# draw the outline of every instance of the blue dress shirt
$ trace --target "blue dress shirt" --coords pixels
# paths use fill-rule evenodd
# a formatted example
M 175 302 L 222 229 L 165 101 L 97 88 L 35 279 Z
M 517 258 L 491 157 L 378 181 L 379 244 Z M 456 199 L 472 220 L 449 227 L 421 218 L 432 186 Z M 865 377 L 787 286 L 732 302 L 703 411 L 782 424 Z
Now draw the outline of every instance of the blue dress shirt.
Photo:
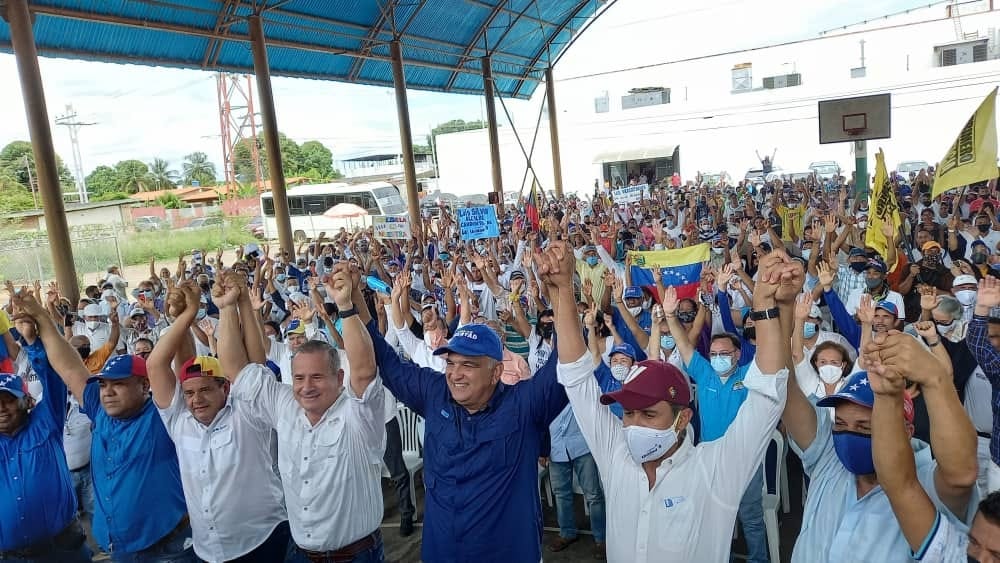
M 25 425 L 14 436 L 0 435 L 0 458 L 3 464 L 0 473 L 0 551 L 16 550 L 57 535 L 74 519 L 77 508 L 76 498 L 63 448 L 63 429 L 66 413 L 67 387 L 52 369 L 40 340 L 25 347 L 31 364 L 43 387 L 43 399 L 31 410 Z
M 439 563 L 536 562 L 541 559 L 542 518 L 537 484 L 542 435 L 568 402 L 564 389 L 556 380 L 557 354 L 553 353 L 546 364 L 530 379 L 511 387 L 500 383 L 486 407 L 473 415 L 453 401 L 444 374 L 400 359 L 371 322 L 368 326 L 383 384 L 401 401 L 426 420 L 425 463 L 426 504 L 421 554 L 424 561 Z
M 569 462 L 590 452 L 572 410 L 571 406 L 567 405 L 551 424 L 549 428 L 551 444 L 550 457 L 551 461 L 560 462 Z
M 187 513 L 181 482 L 178 462 L 174 446 L 152 401 L 148 399 L 138 414 L 128 419 L 113 418 L 106 413 L 100 401 L 100 383 L 95 381 L 86 385 L 81 409 L 94 423 L 91 452 L 91 473 L 94 481 L 95 511 L 93 518 L 93 533 L 98 544 L 106 551 L 133 553 L 149 548 L 173 530 Z

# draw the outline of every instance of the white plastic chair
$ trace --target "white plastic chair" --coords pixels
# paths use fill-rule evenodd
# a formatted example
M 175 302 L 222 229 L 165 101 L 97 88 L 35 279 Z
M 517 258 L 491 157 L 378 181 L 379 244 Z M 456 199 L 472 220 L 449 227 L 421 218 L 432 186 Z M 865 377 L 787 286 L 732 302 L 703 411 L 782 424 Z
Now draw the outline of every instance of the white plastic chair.
M 399 424 L 402 441 L 403 458 L 409 474 L 411 484 L 410 491 L 413 507 L 417 504 L 415 481 L 415 475 L 423 469 L 422 447 L 423 438 L 422 434 L 423 424 L 422 418 L 404 405 L 400 404 L 396 417 Z
M 771 561 L 775 562 L 780 561 L 778 520 L 778 509 L 781 505 L 781 484 L 784 471 L 785 441 L 783 436 L 779 431 L 773 430 L 770 441 L 775 443 L 775 450 L 777 458 L 775 460 L 773 481 L 769 485 L 766 473 L 763 488 L 762 504 L 770 557 Z M 768 492 L 772 487 L 776 493 Z
M 549 478 L 549 467 L 538 464 L 538 480 L 539 496 L 545 498 L 549 507 L 554 507 L 554 503 L 551 485 Z

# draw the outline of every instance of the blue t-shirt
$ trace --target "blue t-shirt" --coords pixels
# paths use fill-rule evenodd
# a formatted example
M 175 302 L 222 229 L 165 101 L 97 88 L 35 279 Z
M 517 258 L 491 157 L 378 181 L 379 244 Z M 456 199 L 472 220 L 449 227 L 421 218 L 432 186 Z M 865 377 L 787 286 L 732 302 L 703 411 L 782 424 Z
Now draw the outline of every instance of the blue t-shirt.
M 684 367 L 690 378 L 697 386 L 698 402 L 702 441 L 707 442 L 722 437 L 736 416 L 748 393 L 742 382 L 749 370 L 750 363 L 740 366 L 723 382 L 707 360 L 699 353 L 695 352 L 692 356 L 690 364 Z

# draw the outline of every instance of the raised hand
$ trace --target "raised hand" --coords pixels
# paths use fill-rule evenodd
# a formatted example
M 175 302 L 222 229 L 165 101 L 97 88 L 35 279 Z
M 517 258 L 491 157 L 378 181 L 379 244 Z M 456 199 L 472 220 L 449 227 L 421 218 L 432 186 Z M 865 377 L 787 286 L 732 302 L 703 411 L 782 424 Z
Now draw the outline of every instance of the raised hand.
M 825 290 L 829 290 L 832 286 L 835 276 L 835 270 L 830 267 L 827 262 L 817 262 L 817 276 L 820 284 Z
M 665 315 L 675 315 L 677 312 L 679 304 L 679 300 L 677 296 L 676 290 L 673 286 L 669 286 L 665 290 L 662 300 L 662 308 Z
M 566 241 L 556 240 L 551 242 L 546 250 L 541 254 L 535 257 L 538 274 L 546 285 L 552 288 L 554 293 L 561 288 L 572 288 L 576 260 L 572 249 Z
M 926 386 L 934 386 L 953 383 L 953 369 L 950 362 L 942 362 L 932 352 L 916 339 L 907 334 L 893 330 L 885 334 L 875 334 L 872 342 L 865 345 L 864 350 L 866 359 L 874 356 L 877 363 L 884 370 L 879 373 L 884 374 L 888 371 L 893 372 L 893 376 Z
M 761 236 L 755 229 L 749 235 L 748 239 L 750 243 L 753 247 L 759 247 L 762 241 Z
M 937 331 L 935 323 L 932 321 L 917 321 L 913 326 L 917 333 L 927 341 L 935 341 L 937 337 Z
M 929 311 L 934 309 L 937 307 L 939 300 L 934 287 L 924 284 L 920 284 L 917 289 L 920 295 L 920 303 L 921 309 Z
M 824 220 L 825 233 L 832 234 L 836 232 L 837 223 L 836 216 L 832 215 L 827 215 Z
M 870 295 L 866 294 L 862 294 L 860 298 L 857 313 L 859 321 L 864 324 L 869 324 L 873 323 L 875 311 L 875 305 Z
M 803 322 L 808 319 L 813 304 L 811 296 L 808 294 L 800 294 L 796 300 L 794 312 L 794 317 L 796 321 Z
M 593 286 L 591 279 L 586 279 L 583 284 L 582 291 L 583 295 L 593 300 L 593 292 L 592 294 Z
M 658 286 L 662 284 L 662 269 L 658 267 L 650 268 L 654 283 Z
M 237 302 L 243 287 L 243 278 L 232 270 L 228 270 L 221 275 L 212 289 L 213 303 L 221 309 L 227 307 L 235 305 Z
M 979 283 L 979 287 L 977 292 L 976 307 L 990 308 L 1000 306 L 1000 280 L 991 276 L 985 276 Z
M 354 287 L 354 277 L 349 264 L 340 263 L 335 266 L 326 285 L 327 289 L 327 293 L 334 301 L 337 306 L 340 310 L 350 309 L 353 305 L 352 298 Z
M 721 269 L 716 278 L 717 286 L 721 292 L 726 290 L 735 273 L 733 266 L 734 265 L 726 263 Z
M 881 232 L 883 236 L 887 239 L 891 239 L 895 238 L 896 232 L 891 223 L 887 221 L 883 221 L 881 225 Z
M 249 295 L 251 306 L 255 311 L 259 311 L 263 309 L 266 303 L 263 297 L 264 287 L 254 288 L 249 291 Z

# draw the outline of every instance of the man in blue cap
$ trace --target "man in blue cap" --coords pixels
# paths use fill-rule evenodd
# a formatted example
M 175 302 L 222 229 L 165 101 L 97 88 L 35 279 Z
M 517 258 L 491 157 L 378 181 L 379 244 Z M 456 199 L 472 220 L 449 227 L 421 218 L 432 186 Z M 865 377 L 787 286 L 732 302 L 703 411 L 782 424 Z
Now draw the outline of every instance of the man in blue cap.
M 799 385 L 788 382 L 786 403 L 782 418 L 789 435 L 791 447 L 800 457 L 810 481 L 802 528 L 792 555 L 792 563 L 852 561 L 909 562 L 912 555 L 887 497 L 880 484 L 873 458 L 872 439 L 874 395 L 867 372 L 858 372 L 849 377 L 839 392 L 825 397 L 814 406 L 803 393 Z M 943 515 L 964 531 L 976 509 L 976 435 L 955 389 L 950 361 L 941 359 L 908 334 L 891 331 L 877 335 L 864 349 L 866 363 L 890 366 L 920 387 L 930 419 L 931 445 L 916 439 L 910 439 L 920 485 Z M 913 407 L 908 397 L 904 399 L 906 431 L 912 436 Z M 829 415 L 827 408 L 834 408 L 835 418 Z
M 25 297 L 23 309 L 38 322 L 39 335 L 53 369 L 64 381 L 80 405 L 81 411 L 94 422 L 91 450 L 91 471 L 94 482 L 95 506 L 93 522 L 93 533 L 98 544 L 116 562 L 157 562 L 185 563 L 198 561 L 191 546 L 191 531 L 181 485 L 179 468 L 174 446 L 149 395 L 150 388 L 144 358 L 132 355 L 115 356 L 109 360 L 99 374 L 92 378 L 82 360 L 51 322 L 43 322 L 48 314 L 37 301 Z
M 354 278 L 353 305 L 368 329 L 372 344 L 361 334 L 344 331 L 345 348 L 350 364 L 375 356 L 383 383 L 397 398 L 426 420 L 425 465 L 426 502 L 421 552 L 423 560 L 439 562 L 475 561 L 480 562 L 540 561 L 542 524 L 537 475 L 542 435 L 568 402 L 565 393 L 555 379 L 556 354 L 532 378 L 509 387 L 501 382 L 503 350 L 499 337 L 487 325 L 473 324 L 462 326 L 436 353 L 445 357 L 445 374 L 402 360 L 383 338 L 367 310 L 357 273 Z

